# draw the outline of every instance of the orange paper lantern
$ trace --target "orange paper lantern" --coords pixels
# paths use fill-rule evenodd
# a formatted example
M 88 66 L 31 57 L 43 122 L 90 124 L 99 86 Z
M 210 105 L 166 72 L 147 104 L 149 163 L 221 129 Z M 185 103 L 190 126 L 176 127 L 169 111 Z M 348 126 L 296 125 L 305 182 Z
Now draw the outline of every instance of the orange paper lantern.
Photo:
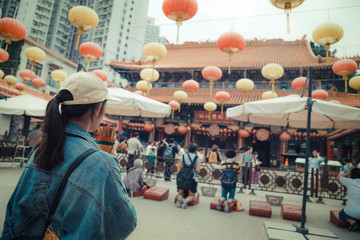
M 143 127 L 144 131 L 150 132 L 154 129 L 153 128 L 151 125 L 147 124 L 146 123 Z
M 311 96 L 313 97 L 311 98 L 325 100 L 328 98 L 328 92 L 324 90 L 320 89 L 313 91 Z
M 172 120 L 174 117 L 174 111 L 178 110 L 180 107 L 180 105 L 177 101 L 173 100 L 171 101 L 167 104 L 171 107 L 172 111 Z
M 20 75 L 20 77 L 24 80 L 24 84 L 27 84 L 28 81 L 32 81 L 36 76 L 35 73 L 27 69 L 23 70 L 22 70 L 19 75 Z
M 204 78 L 210 82 L 210 96 L 212 96 L 212 92 L 213 82 L 218 80 L 222 77 L 222 73 L 221 69 L 215 66 L 207 66 L 202 70 L 202 74 L 203 78 Z
M 250 133 L 246 130 L 240 130 L 239 133 L 240 136 L 244 138 L 246 138 L 250 136 Z
M 293 89 L 297 89 L 301 92 L 304 86 L 306 81 L 306 77 L 298 77 L 293 80 L 291 84 Z M 306 85 L 306 89 L 308 89 L 309 85 L 309 80 Z
M 229 54 L 229 62 L 228 73 L 231 74 L 230 65 L 231 67 L 231 59 L 234 53 L 236 53 L 244 49 L 246 45 L 246 41 L 244 37 L 238 33 L 232 32 L 228 32 L 223 34 L 218 38 L 217 43 L 218 48 L 222 51 Z
M 221 105 L 221 114 L 223 114 L 223 107 L 224 103 L 230 99 L 230 94 L 228 92 L 224 91 L 220 91 L 215 94 L 215 98 L 219 101 L 220 101 Z
M 345 91 L 347 94 L 347 85 L 348 85 L 347 81 L 348 79 L 348 75 L 354 74 L 357 70 L 358 66 L 356 62 L 354 60 L 350 59 L 343 59 L 335 62 L 332 68 L 333 72 L 338 75 L 343 77 L 343 79 L 345 82 Z
M 25 38 L 26 34 L 26 29 L 24 25 L 19 21 L 13 18 L 4 18 L 0 19 L 0 35 L 4 37 L 5 38 L 6 48 L 5 46 L 5 51 L 7 51 L 8 45 L 13 41 L 19 41 Z
M 88 71 L 89 63 L 90 65 L 91 61 L 99 58 L 102 56 L 102 49 L 98 44 L 91 42 L 85 42 L 81 44 L 79 50 L 80 54 L 87 59 L 87 63 L 86 71 Z
M 189 99 L 188 97 L 189 103 L 189 107 L 191 103 L 191 97 L 192 93 L 198 90 L 199 88 L 199 83 L 194 80 L 190 79 L 192 80 L 188 80 L 184 81 L 183 85 L 183 89 L 188 93 Z
M 183 126 L 179 126 L 177 130 L 178 130 L 178 133 L 182 134 L 186 134 L 188 130 L 187 128 Z
M 32 80 L 32 84 L 37 88 L 38 91 L 40 87 L 44 87 L 46 84 L 46 82 L 42 79 L 39 77 L 36 78 Z
M 15 88 L 21 92 L 22 91 L 26 88 L 25 84 L 21 83 L 16 83 L 15 86 Z
M 6 62 L 9 58 L 9 54 L 7 53 L 8 52 L 2 49 L 0 49 L 0 62 Z
M 196 13 L 198 9 L 198 4 L 196 0 L 164 0 L 163 2 L 162 9 L 165 15 L 165 16 L 174 21 L 176 21 L 177 29 L 177 42 L 178 44 L 179 36 L 179 27 L 181 26 L 182 22 L 191 19 Z
M 108 75 L 107 77 L 107 73 L 103 70 L 99 70 L 101 69 L 92 71 L 92 73 L 93 73 L 101 79 L 101 80 L 106 81 L 107 81 Z
M 291 140 L 291 137 L 288 133 L 284 132 L 280 135 L 279 139 L 280 137 L 280 140 L 286 142 Z

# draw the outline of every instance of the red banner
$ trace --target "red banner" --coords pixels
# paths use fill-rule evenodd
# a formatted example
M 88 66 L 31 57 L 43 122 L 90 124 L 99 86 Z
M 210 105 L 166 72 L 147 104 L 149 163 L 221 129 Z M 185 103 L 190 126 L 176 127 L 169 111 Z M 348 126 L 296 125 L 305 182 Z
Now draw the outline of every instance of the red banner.
M 222 115 L 220 111 L 211 112 L 210 115 L 210 120 L 209 117 L 209 112 L 205 111 L 195 111 L 195 122 L 209 122 L 234 123 L 234 120 L 227 118 L 226 117 L 226 112 L 224 111 Z

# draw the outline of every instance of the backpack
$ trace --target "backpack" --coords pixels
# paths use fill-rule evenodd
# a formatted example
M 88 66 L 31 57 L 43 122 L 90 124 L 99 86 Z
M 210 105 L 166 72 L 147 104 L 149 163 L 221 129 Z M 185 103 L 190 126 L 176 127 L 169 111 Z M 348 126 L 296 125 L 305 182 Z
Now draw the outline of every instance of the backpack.
M 223 168 L 221 181 L 222 187 L 224 187 L 226 189 L 232 189 L 236 187 L 237 177 L 236 169 L 233 168 L 234 162 L 234 160 L 229 168 L 227 163 L 225 170 Z
M 167 147 L 164 153 L 163 157 L 166 158 L 173 158 L 173 154 L 172 156 L 173 152 L 173 147 L 174 146 L 171 145 L 167 146 Z
M 188 165 L 185 162 L 184 156 L 183 154 L 182 161 L 182 167 L 180 171 L 177 176 L 177 183 L 178 189 L 182 189 L 185 191 L 186 191 L 190 190 L 195 181 L 194 178 L 194 167 L 198 156 L 194 156 L 196 157 L 192 160 L 189 154 L 187 154 L 188 158 L 190 159 L 191 163 L 192 164 Z
M 217 152 L 214 152 L 212 151 L 209 156 L 209 158 L 208 162 L 211 163 L 217 163 L 218 162 L 217 157 Z

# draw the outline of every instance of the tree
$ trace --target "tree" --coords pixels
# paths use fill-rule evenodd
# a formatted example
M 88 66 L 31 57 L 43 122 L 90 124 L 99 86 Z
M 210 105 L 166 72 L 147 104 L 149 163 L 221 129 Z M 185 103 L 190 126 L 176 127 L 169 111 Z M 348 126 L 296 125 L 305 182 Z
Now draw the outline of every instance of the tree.
M 315 56 L 321 55 L 320 56 L 322 57 L 326 57 L 326 51 L 324 46 L 320 45 L 317 44 L 312 41 L 310 41 L 310 46 Z M 335 49 L 336 50 L 332 51 L 333 55 L 335 56 L 337 50 Z
M 0 63 L 0 68 L 4 73 L 6 75 L 16 75 L 16 73 L 20 64 L 20 56 L 22 48 L 24 44 L 24 40 L 20 40 L 22 41 L 13 41 L 8 47 L 8 51 L 9 57 L 8 61 Z M 2 48 L 5 48 L 5 40 L 2 45 Z

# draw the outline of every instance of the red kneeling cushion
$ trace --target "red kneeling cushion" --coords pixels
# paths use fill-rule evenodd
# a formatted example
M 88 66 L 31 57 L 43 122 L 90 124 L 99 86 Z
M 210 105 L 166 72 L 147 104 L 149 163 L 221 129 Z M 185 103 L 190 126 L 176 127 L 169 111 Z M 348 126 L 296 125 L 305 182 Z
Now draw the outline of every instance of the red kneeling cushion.
M 210 204 L 210 209 L 217 210 L 217 206 L 220 199 L 220 196 L 216 197 L 215 197 Z M 231 212 L 235 210 L 236 210 L 236 206 L 235 202 L 232 202 L 229 206 L 229 212 Z M 224 211 L 224 205 L 222 205 L 221 211 Z
M 337 226 L 343 228 L 348 228 L 349 226 L 349 224 L 345 221 L 341 219 L 340 220 L 339 213 L 341 211 L 337 210 L 331 210 L 330 213 L 330 222 L 331 222 Z
M 197 192 L 196 191 L 194 200 L 193 200 L 187 204 L 190 206 L 193 206 L 199 203 L 199 198 L 200 194 Z M 174 200 L 174 203 L 176 203 L 178 199 L 178 195 L 177 194 Z
M 133 197 L 136 197 L 143 196 L 145 191 L 148 189 L 146 185 L 144 186 L 143 187 L 143 188 L 134 192 L 133 195 Z
M 285 204 L 281 204 L 281 215 L 283 219 L 298 221 L 301 221 L 302 207 L 297 205 Z M 306 217 L 305 215 L 305 219 L 306 221 Z
M 149 189 L 145 191 L 144 196 L 145 199 L 150 199 L 154 200 L 161 201 L 168 199 L 169 195 L 169 189 L 167 188 L 155 186 L 156 187 L 149 188 Z
M 266 217 L 271 218 L 272 210 L 270 203 L 262 201 L 251 200 L 249 206 L 249 213 L 250 215 Z

